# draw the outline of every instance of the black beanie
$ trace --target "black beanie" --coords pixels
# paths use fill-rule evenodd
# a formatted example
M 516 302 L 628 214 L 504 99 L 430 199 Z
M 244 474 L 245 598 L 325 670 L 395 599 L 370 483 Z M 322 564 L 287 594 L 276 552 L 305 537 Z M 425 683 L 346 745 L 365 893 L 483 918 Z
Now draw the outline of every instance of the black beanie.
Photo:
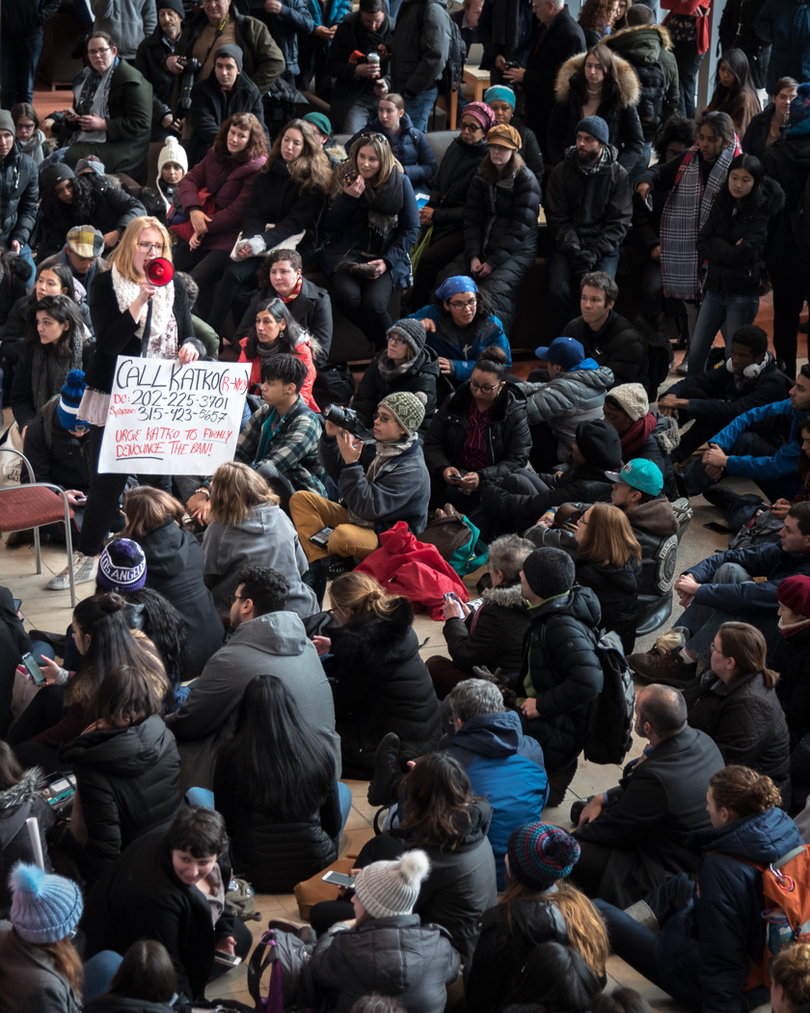
M 181 19 L 185 17 L 185 12 L 183 0 L 157 0 L 156 5 L 156 11 L 159 11 L 164 8 L 170 9 L 177 13 L 181 18 Z
M 532 551 L 524 561 L 522 569 L 527 583 L 532 592 L 540 598 L 545 599 L 570 591 L 575 581 L 575 566 L 569 554 L 561 549 L 550 547 L 542 547 Z
M 617 470 L 621 465 L 622 457 L 621 443 L 619 435 L 615 428 L 607 421 L 603 419 L 581 422 L 577 427 L 575 435 L 575 443 L 588 464 L 600 469 L 609 470 Z
M 39 186 L 41 195 L 49 194 L 56 186 L 65 181 L 76 178 L 72 168 L 61 162 L 57 162 L 50 165 L 41 170 L 39 174 Z

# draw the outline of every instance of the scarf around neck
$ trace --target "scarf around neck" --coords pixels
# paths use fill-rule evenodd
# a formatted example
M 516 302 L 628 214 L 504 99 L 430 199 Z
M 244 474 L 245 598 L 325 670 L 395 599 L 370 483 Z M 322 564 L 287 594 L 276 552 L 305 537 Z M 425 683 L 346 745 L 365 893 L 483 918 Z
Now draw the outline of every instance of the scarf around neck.
M 152 301 L 152 314 L 149 341 L 146 357 L 172 359 L 177 357 L 178 348 L 177 323 L 174 314 L 174 281 L 157 288 Z M 113 287 L 120 313 L 127 312 L 139 293 L 140 289 L 139 284 L 124 277 L 114 263 L 111 269 Z M 149 309 L 148 302 L 143 308 L 139 317 L 136 335 L 142 342 Z
M 648 412 L 647 415 L 635 421 L 620 439 L 623 460 L 629 461 L 641 450 L 647 438 L 656 426 L 657 421 L 654 413 Z
M 91 67 L 85 68 L 73 89 L 76 103 L 80 107 L 82 102 L 90 104 L 92 114 L 107 120 L 109 116 L 109 94 L 112 77 L 120 61 L 120 57 L 115 57 L 110 66 L 102 76 Z M 79 130 L 73 133 L 70 144 L 87 142 L 102 143 L 107 139 L 107 130 L 97 130 L 85 131 Z
M 59 394 L 71 369 L 82 369 L 83 342 L 80 334 L 76 335 L 76 339 L 71 342 L 67 355 L 58 355 L 53 346 L 49 348 L 38 343 L 32 354 L 31 374 L 35 408 L 38 412 L 54 395 Z
M 373 483 L 380 473 L 387 462 L 401 455 L 413 445 L 418 439 L 418 434 L 414 433 L 404 439 L 392 442 L 376 442 L 376 455 L 367 470 L 365 475 L 367 482 Z M 376 522 L 360 518 L 347 506 L 350 523 L 367 528 L 373 528 Z
M 800 622 L 789 624 L 785 624 L 781 616 L 778 621 L 778 627 L 781 634 L 786 640 L 792 636 L 810 627 L 810 617 L 804 619 Z
M 699 229 L 705 224 L 715 196 L 726 181 L 730 162 L 742 151 L 736 133 L 733 142 L 725 147 L 711 169 L 704 188 L 698 144 L 691 147 L 679 166 L 672 189 L 664 205 L 661 222 L 661 268 L 665 296 L 690 300 L 696 298 L 700 290 L 700 259 L 696 245 Z
M 373 193 L 367 188 L 360 197 L 360 205 L 367 215 L 370 230 L 385 236 L 398 225 L 398 216 L 401 211 L 403 202 L 403 185 L 402 174 L 396 166 L 379 192 Z

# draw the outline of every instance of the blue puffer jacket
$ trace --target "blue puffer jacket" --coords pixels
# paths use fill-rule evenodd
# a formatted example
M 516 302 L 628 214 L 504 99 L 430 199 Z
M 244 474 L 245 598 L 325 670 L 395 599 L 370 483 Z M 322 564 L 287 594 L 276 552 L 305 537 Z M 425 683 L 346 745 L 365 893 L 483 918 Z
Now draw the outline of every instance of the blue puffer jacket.
M 691 574 L 702 586 L 696 591 L 694 603 L 732 614 L 744 621 L 751 622 L 764 617 L 775 619 L 778 606 L 777 589 L 780 582 L 792 575 L 810 575 L 810 553 L 788 553 L 782 550 L 781 544 L 768 543 L 746 549 L 730 550 L 710 556 L 685 572 Z M 711 584 L 712 577 L 722 564 L 727 562 L 742 565 L 752 577 L 766 576 L 767 580 L 763 582 L 746 581 L 740 584 Z
M 746 863 L 769 864 L 804 843 L 795 824 L 781 809 L 773 808 L 757 815 L 694 834 L 688 843 L 703 855 L 699 873 L 699 887 L 695 889 L 691 903 L 663 924 L 661 933 L 655 944 L 655 955 L 663 988 L 702 1013 L 728 1013 L 742 1009 L 741 996 L 752 965 L 762 960 L 766 923 L 760 916 L 764 906 L 761 873 Z
M 426 187 L 438 170 L 438 165 L 425 133 L 415 128 L 406 112 L 400 119 L 400 131 L 398 135 L 391 135 L 386 131 L 377 117 L 372 118 L 364 129 L 357 132 L 346 145 L 346 150 L 350 151 L 353 144 L 364 133 L 371 131 L 378 132 L 387 138 L 395 156 L 404 167 L 405 173 L 415 188 L 419 186 Z
M 427 332 L 426 344 L 440 356 L 448 359 L 454 367 L 453 378 L 459 382 L 469 379 L 475 363 L 485 348 L 492 345 L 502 348 L 506 355 L 506 366 L 511 366 L 512 361 L 510 344 L 499 318 L 492 313 L 482 319 L 476 317 L 468 328 L 460 329 L 454 324 L 452 316 L 437 305 L 431 303 L 408 316 L 417 319 L 432 319 L 436 325 L 436 331 Z
M 548 796 L 548 783 L 542 749 L 537 741 L 523 735 L 520 718 L 515 710 L 501 713 L 482 715 L 471 718 L 456 732 L 447 751 L 457 759 L 466 770 L 474 794 L 487 799 L 495 809 L 488 835 L 495 856 L 499 891 L 507 885 L 504 859 L 509 836 L 516 827 L 539 820 Z
M 726 466 L 726 473 L 750 478 L 757 482 L 769 479 L 787 478 L 795 474 L 801 450 L 798 427 L 799 420 L 805 417 L 807 413 L 794 408 L 790 399 L 762 406 L 743 413 L 716 435 L 712 441 L 727 453 L 741 434 L 757 423 L 782 415 L 789 417 L 790 428 L 788 440 L 771 456 L 729 456 Z

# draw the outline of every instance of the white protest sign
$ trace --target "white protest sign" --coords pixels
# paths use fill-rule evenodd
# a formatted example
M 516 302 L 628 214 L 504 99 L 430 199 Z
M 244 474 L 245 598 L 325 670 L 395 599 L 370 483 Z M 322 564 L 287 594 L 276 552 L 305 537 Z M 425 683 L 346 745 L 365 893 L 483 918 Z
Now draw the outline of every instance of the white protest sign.
M 233 460 L 248 384 L 250 364 L 207 362 L 199 361 L 183 366 L 179 361 L 118 356 L 98 466 L 99 473 L 120 473 L 209 475 L 221 464 Z

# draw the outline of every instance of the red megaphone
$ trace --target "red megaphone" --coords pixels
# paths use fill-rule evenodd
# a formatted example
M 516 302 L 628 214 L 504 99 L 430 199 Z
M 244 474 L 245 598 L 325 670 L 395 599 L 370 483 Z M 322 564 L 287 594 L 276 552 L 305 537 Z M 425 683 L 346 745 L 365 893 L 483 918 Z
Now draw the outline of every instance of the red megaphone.
M 159 287 L 169 284 L 173 280 L 174 270 L 172 262 L 167 259 L 162 257 L 158 257 L 153 259 L 146 264 L 145 269 L 146 276 L 153 285 Z

